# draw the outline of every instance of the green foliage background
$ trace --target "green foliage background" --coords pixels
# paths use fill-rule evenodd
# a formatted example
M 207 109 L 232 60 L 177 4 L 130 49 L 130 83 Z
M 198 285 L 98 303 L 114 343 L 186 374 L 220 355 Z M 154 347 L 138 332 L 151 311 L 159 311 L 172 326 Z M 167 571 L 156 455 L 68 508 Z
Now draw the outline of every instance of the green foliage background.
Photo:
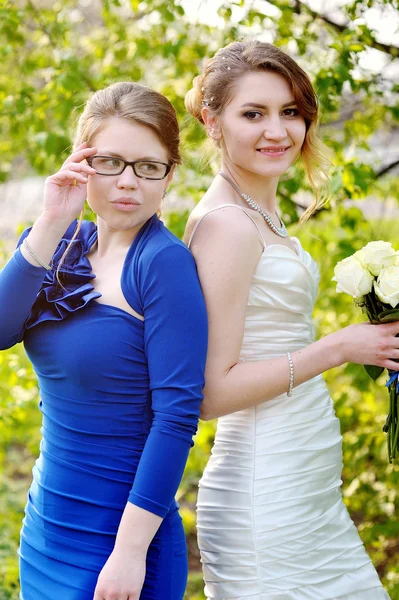
M 312 11 L 306 3 L 299 0 L 226 1 L 219 10 L 221 25 L 189 23 L 179 2 L 163 0 L 63 0 L 53 3 L 38 0 L 0 1 L 0 181 L 36 173 L 47 174 L 57 169 L 68 153 L 75 119 L 90 93 L 114 81 L 131 79 L 144 82 L 164 93 L 175 105 L 181 122 L 184 160 L 174 183 L 174 191 L 180 198 L 198 200 L 218 167 L 216 158 L 205 159 L 202 148 L 203 132 L 184 112 L 184 95 L 206 58 L 227 42 L 243 37 L 264 37 L 289 51 L 311 75 L 320 99 L 322 111 L 321 134 L 334 153 L 332 170 L 333 198 L 329 206 L 303 227 L 297 221 L 307 187 L 299 165 L 282 180 L 279 190 L 281 208 L 286 222 L 319 263 L 322 277 L 315 313 L 318 335 L 324 335 L 363 318 L 350 299 L 336 293 L 331 281 L 334 264 L 373 239 L 391 240 L 398 250 L 399 221 L 367 221 L 352 201 L 371 197 L 381 210 L 388 199 L 397 198 L 398 179 L 394 176 L 397 160 L 381 164 L 374 149 L 373 134 L 387 135 L 398 128 L 397 85 L 390 75 L 390 68 L 399 55 L 399 49 L 378 37 L 362 16 L 372 8 L 388 12 L 397 7 L 397 0 L 349 0 L 341 10 L 341 19 L 336 23 L 332 17 Z M 399 467 L 388 465 L 384 437 L 381 431 L 387 409 L 387 396 L 383 378 L 373 384 L 360 366 L 350 365 L 329 372 L 326 377 L 339 416 L 344 437 L 344 498 L 392 600 L 399 600 L 399 524 L 397 518 L 399 499 Z M 36 379 L 20 345 L 0 354 L 0 600 L 18 599 L 16 546 L 33 461 L 38 452 L 40 420 Z M 197 483 L 210 453 L 216 423 L 201 423 L 179 493 L 190 552 L 190 578 L 186 600 L 204 600 L 195 536 L 195 504 Z M 386 66 L 377 75 L 364 69 L 360 60 L 368 48 L 382 55 Z M 181 236 L 188 212 L 167 215 L 169 226 Z M 7 260 L 4 251 L 0 262 Z

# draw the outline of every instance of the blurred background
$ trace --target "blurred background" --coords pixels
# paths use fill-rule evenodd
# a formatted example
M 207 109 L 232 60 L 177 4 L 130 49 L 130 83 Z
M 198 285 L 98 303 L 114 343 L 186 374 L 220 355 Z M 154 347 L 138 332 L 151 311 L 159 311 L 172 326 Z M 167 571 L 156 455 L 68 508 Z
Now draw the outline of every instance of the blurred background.
M 44 178 L 57 170 L 70 151 L 75 122 L 86 100 L 94 91 L 116 81 L 131 80 L 146 83 L 166 95 L 177 109 L 181 125 L 184 163 L 178 170 L 164 210 L 165 223 L 181 237 L 189 211 L 202 195 L 217 170 L 218 158 L 204 143 L 204 132 L 184 111 L 184 96 L 207 57 L 232 40 L 254 38 L 274 43 L 292 55 L 310 75 L 319 96 L 322 114 L 321 135 L 334 154 L 331 169 L 333 196 L 331 202 L 302 226 L 297 221 L 311 197 L 299 165 L 293 167 L 279 185 L 280 211 L 292 235 L 296 235 L 319 263 L 322 278 L 314 316 L 320 337 L 363 318 L 349 297 L 337 294 L 332 280 L 334 264 L 372 240 L 388 240 L 399 250 L 399 17 L 397 0 L 226 0 L 18 0 L 11 2 L 0 0 L 0 267 L 15 247 L 18 233 L 40 214 Z M 384 375 L 374 384 L 361 366 L 347 365 L 329 372 L 326 377 L 341 423 L 344 445 L 343 496 L 369 553 L 392 600 L 399 600 L 399 467 L 388 464 L 385 435 L 381 432 L 389 406 Z M 18 600 L 17 544 L 25 501 L 40 437 L 37 382 L 21 345 L 0 354 L 0 600 Z M 216 423 L 201 423 L 178 495 L 189 545 L 190 577 L 185 600 L 204 600 L 195 526 L 196 487 L 210 452 Z

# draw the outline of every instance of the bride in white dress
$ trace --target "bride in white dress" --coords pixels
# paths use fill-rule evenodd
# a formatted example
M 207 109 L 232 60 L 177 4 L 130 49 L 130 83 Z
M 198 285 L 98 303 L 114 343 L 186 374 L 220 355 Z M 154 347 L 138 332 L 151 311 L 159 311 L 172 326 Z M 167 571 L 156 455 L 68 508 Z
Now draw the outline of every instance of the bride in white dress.
M 322 146 L 317 137 L 317 99 L 308 78 L 295 62 L 279 49 L 261 42 L 234 43 L 222 49 L 212 58 L 186 98 L 187 109 L 205 125 L 209 136 L 216 140 L 221 152 L 221 170 L 188 220 L 186 238 L 195 256 L 209 315 L 209 346 L 202 418 L 219 418 L 216 437 L 211 457 L 200 482 L 198 500 L 198 537 L 208 600 L 380 600 L 388 599 L 340 495 L 342 459 L 340 427 L 321 373 L 347 361 L 396 368 L 392 360 L 399 357 L 399 323 L 375 326 L 368 324 L 353 325 L 314 342 L 312 314 L 319 278 L 317 265 L 296 238 L 289 238 L 275 211 L 277 180 L 300 155 L 317 198 L 317 182 L 323 160 Z

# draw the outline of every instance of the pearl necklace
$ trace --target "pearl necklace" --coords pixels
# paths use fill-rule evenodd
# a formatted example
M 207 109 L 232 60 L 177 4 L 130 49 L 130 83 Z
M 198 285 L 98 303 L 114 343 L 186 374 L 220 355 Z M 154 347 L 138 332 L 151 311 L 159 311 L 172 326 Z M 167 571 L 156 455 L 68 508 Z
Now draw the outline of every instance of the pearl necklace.
M 280 223 L 280 227 L 276 226 L 273 221 L 269 214 L 248 195 L 242 192 L 232 179 L 219 170 L 218 173 L 221 176 L 226 180 L 247 203 L 250 207 L 258 212 L 264 219 L 273 232 L 277 235 L 284 238 L 288 236 L 288 233 L 284 224 L 281 220 L 277 213 L 276 214 L 279 219 Z

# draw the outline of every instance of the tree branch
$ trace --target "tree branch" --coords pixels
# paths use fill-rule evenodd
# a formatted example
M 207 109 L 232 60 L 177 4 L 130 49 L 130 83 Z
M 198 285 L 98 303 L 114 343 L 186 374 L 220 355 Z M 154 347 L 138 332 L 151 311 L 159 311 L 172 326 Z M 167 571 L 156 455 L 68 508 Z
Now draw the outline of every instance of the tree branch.
M 58 45 L 55 42 L 53 38 L 51 33 L 42 21 L 39 10 L 37 9 L 32 0 L 27 0 L 26 4 L 30 9 L 34 17 L 36 18 L 39 29 L 46 35 L 49 41 L 52 48 L 54 49 L 58 49 Z M 89 89 L 93 92 L 97 91 L 97 89 L 90 80 L 84 72 L 80 72 L 81 79 L 85 81 Z
M 50 42 L 50 44 L 53 48 L 57 47 L 54 41 L 50 32 L 45 26 L 42 22 L 41 18 L 40 13 L 36 7 L 31 0 L 27 0 L 27 5 L 36 19 L 40 30 L 47 36 Z
M 376 178 L 380 178 L 381 177 L 399 165 L 399 159 L 397 159 L 397 160 L 389 164 L 381 169 L 377 172 L 376 173 Z
M 335 22 L 329 17 L 327 15 L 321 14 L 307 6 L 302 0 L 294 0 L 294 5 L 293 9 L 296 14 L 301 14 L 301 12 L 305 11 L 315 19 L 321 20 L 337 31 L 341 33 L 347 29 L 350 23 L 349 21 L 343 25 Z M 395 58 L 399 56 L 399 47 L 379 42 L 373 38 L 371 42 L 367 44 L 367 45 L 390 55 Z M 361 35 L 359 39 L 361 40 Z
M 386 166 L 380 170 L 376 172 L 376 179 L 381 177 L 399 165 L 399 158 L 397 160 Z M 323 205 L 315 210 L 311 217 L 312 218 L 316 216 L 321 212 L 330 210 L 330 207 L 327 205 Z M 295 200 L 291 199 L 296 208 L 305 211 L 309 206 Z M 283 198 L 288 199 L 288 195 L 281 193 L 281 189 L 279 192 Z
M 313 218 L 322 212 L 331 210 L 331 207 L 328 205 L 324 205 L 322 206 L 317 208 L 312 214 L 310 218 Z M 310 206 L 304 205 L 296 201 L 293 201 L 293 204 L 298 208 L 304 211 L 305 212 L 309 207 Z

